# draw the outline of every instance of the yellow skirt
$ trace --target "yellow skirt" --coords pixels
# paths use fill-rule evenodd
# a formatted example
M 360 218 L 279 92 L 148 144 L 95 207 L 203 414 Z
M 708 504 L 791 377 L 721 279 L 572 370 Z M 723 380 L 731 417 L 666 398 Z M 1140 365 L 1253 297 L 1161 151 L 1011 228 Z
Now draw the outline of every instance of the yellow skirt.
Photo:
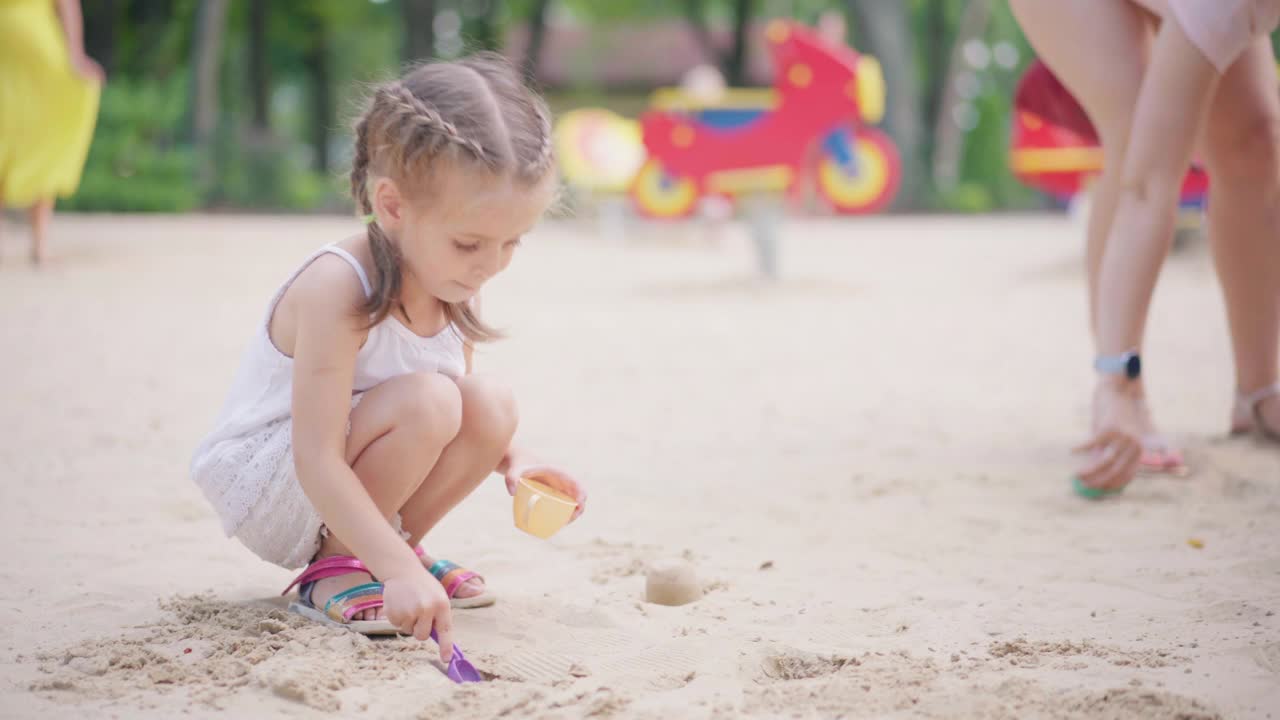
M 52 0 L 0 0 L 0 205 L 25 207 L 40 199 L 71 196 L 78 186 L 96 121 L 100 88 L 96 82 L 82 78 L 71 68 L 64 34 Z

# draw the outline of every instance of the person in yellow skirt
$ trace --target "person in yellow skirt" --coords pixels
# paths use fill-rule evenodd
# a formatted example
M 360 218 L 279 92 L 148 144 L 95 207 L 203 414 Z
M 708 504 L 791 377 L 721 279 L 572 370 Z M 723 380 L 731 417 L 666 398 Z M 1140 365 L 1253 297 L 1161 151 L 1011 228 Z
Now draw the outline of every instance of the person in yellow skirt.
M 31 260 L 38 265 L 46 258 L 46 240 L 56 197 L 68 197 L 77 190 L 96 120 L 100 90 L 104 77 L 103 69 L 84 52 L 80 0 L 0 0 L 0 207 L 29 207 L 32 236 Z

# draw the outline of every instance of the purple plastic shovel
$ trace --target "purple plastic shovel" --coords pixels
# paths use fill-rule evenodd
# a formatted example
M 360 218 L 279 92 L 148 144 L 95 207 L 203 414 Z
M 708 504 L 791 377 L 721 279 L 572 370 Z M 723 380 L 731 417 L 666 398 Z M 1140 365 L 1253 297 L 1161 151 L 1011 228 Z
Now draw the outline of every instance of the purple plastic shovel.
M 455 683 L 462 683 L 483 682 L 483 678 L 477 669 L 467 660 L 459 647 L 454 643 L 452 656 L 446 671 L 447 677 Z M 430 635 L 433 641 L 439 642 L 434 627 Z

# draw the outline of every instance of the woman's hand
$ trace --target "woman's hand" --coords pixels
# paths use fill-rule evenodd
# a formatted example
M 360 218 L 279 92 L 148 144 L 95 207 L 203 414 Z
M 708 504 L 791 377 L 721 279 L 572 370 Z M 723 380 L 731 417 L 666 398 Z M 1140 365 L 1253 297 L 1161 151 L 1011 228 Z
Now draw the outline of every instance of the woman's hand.
M 70 59 L 70 63 L 74 71 L 83 78 L 101 84 L 105 82 L 105 72 L 101 65 L 82 51 L 71 53 Z
M 537 463 L 533 458 L 521 452 L 514 452 L 509 455 L 506 465 L 505 480 L 507 489 L 510 495 L 515 494 L 518 481 L 523 477 L 534 479 L 547 485 L 575 499 L 577 507 L 570 521 L 576 520 L 584 511 L 587 498 L 587 492 L 581 483 L 565 470 L 549 465 Z
M 1089 453 L 1089 460 L 1077 473 L 1084 486 L 1101 490 L 1119 490 L 1132 481 L 1137 472 L 1142 455 L 1143 411 L 1142 399 L 1134 384 L 1123 378 L 1100 379 L 1094 394 L 1094 434 L 1091 440 L 1074 450 Z

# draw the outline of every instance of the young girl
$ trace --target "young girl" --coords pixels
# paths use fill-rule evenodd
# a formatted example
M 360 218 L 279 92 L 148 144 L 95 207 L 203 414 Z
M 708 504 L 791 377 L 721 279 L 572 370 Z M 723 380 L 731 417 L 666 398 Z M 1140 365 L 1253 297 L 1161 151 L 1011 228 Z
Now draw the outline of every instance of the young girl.
M 369 634 L 403 632 L 425 640 L 435 628 L 444 662 L 452 649 L 450 607 L 490 603 L 479 576 L 445 561 L 433 561 L 416 547 L 425 534 L 494 470 L 505 475 L 509 492 L 518 478 L 532 474 L 578 499 L 580 515 L 586 494 L 568 472 L 536 464 L 511 444 L 518 418 L 511 393 L 492 379 L 471 374 L 472 345 L 498 336 L 478 315 L 477 294 L 487 281 L 507 267 L 518 244 L 552 201 L 556 184 L 548 108 L 500 57 L 485 55 L 454 62 L 419 66 L 401 79 L 378 86 L 356 127 L 351 191 L 368 225 L 367 232 L 314 252 L 276 293 L 248 351 L 214 431 L 195 452 L 191 474 L 218 511 L 226 530 L 264 559 L 290 569 L 311 563 L 297 579 L 299 613 Z

